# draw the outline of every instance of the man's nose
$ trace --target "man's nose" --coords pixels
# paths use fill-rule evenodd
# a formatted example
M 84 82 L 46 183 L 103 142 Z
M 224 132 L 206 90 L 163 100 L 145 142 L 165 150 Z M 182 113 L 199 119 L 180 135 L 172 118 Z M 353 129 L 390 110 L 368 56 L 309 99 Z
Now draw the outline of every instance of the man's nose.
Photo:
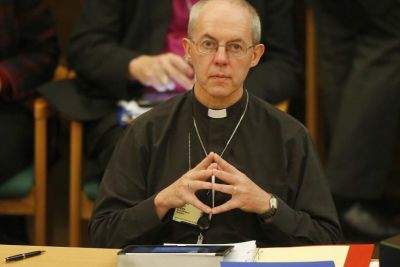
M 226 63 L 228 60 L 228 56 L 227 51 L 225 46 L 218 46 L 218 48 L 215 55 L 215 62 L 219 64 L 226 64 Z

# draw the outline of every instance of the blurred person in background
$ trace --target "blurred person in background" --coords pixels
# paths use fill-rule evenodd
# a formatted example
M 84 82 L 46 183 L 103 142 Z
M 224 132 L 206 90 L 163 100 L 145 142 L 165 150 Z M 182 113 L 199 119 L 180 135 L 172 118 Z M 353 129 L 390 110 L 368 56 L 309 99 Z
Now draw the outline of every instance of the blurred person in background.
M 323 91 L 323 99 L 327 137 L 327 154 L 326 171 L 338 208 L 344 229 L 348 228 L 355 233 L 362 234 L 367 240 L 378 240 L 400 232 L 400 221 L 395 220 L 399 205 L 392 200 L 384 199 L 383 195 L 393 163 L 398 134 L 400 107 L 400 0 L 385 0 L 381 1 L 365 0 L 338 1 L 322 0 L 314 0 L 313 4 L 315 8 L 320 66 L 320 80 Z
M 33 135 L 34 127 L 33 122 L 32 105 L 37 86 L 51 79 L 58 60 L 59 53 L 55 27 L 53 19 L 47 6 L 41 0 L 17 0 L 9 1 L 1 0 L 0 5 L 0 125 L 0 138 L 1 142 L 0 151 L 0 185 L 33 162 Z M 0 237 L 1 243 L 11 243 L 26 242 L 24 235 L 25 231 L 17 228 L 24 226 L 20 218 L 2 217 L 0 221 L 1 232 Z M 11 236 L 14 232 L 18 236 Z

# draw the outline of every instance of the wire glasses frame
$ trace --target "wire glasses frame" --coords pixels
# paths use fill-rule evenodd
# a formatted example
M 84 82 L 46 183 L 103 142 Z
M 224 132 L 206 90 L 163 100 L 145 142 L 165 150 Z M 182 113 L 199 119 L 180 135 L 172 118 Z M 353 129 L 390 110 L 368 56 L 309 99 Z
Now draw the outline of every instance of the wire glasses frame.
M 188 40 L 193 44 L 194 44 L 198 53 L 205 55 L 212 55 L 216 54 L 220 46 L 221 47 L 225 47 L 225 51 L 228 55 L 233 57 L 238 58 L 242 57 L 246 55 L 249 49 L 253 48 L 257 45 L 245 46 L 247 45 L 243 42 L 236 41 L 230 42 L 224 45 L 219 45 L 215 40 L 207 39 L 201 40 L 197 42 L 189 38 Z

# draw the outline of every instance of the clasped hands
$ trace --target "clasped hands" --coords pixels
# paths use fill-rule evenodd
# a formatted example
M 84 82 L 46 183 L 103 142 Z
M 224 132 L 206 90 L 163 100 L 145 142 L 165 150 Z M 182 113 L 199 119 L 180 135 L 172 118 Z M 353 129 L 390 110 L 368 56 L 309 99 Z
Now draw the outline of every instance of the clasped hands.
M 168 90 L 174 90 L 177 83 L 189 91 L 194 84 L 193 77 L 192 79 L 194 73 L 191 65 L 181 57 L 172 53 L 164 53 L 166 54 L 154 55 L 156 56 L 142 55 L 133 59 L 129 64 L 129 72 L 132 78 L 137 80 L 144 85 L 153 87 L 160 92 L 164 92 Z
M 259 214 L 265 213 L 269 208 L 269 200 L 271 195 L 262 189 L 243 173 L 215 153 L 211 152 L 194 168 L 186 173 L 169 186 L 158 193 L 154 201 L 158 217 L 162 219 L 170 209 L 183 207 L 186 203 L 190 203 L 204 213 L 210 214 L 219 214 L 237 208 L 247 212 L 251 212 Z M 195 194 L 197 191 L 202 189 L 219 191 L 231 195 L 231 199 L 217 207 L 210 207 L 199 200 Z M 223 181 L 226 184 L 213 184 L 207 180 L 213 175 Z

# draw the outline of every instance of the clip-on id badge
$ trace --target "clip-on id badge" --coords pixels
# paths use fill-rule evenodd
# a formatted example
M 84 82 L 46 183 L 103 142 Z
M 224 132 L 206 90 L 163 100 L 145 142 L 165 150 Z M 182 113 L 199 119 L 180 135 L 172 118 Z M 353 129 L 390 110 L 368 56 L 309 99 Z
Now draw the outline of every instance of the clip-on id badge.
M 187 223 L 193 225 L 197 225 L 197 223 L 202 214 L 202 212 L 198 209 L 192 205 L 188 203 L 186 203 L 183 207 L 179 208 L 175 208 L 174 214 L 173 216 L 173 220 L 177 222 L 182 222 Z

